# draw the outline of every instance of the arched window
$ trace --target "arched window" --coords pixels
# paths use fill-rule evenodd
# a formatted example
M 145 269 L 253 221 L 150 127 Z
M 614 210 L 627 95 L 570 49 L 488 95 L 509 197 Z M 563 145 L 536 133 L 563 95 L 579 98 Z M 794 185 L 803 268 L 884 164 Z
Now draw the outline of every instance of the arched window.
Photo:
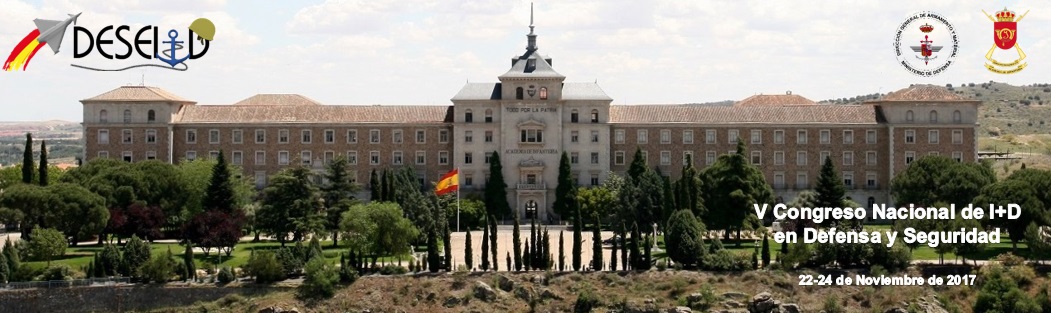
M 485 112 L 485 122 L 488 123 L 492 123 L 493 119 L 493 113 L 491 109 L 487 109 Z
M 591 122 L 594 123 L 598 123 L 599 121 L 599 114 L 597 109 L 593 109 L 591 112 Z
M 156 118 L 156 115 L 154 110 L 149 110 L 147 114 L 147 121 L 150 123 L 155 122 Z
M 545 87 L 541 87 L 539 90 L 539 96 L 541 100 L 546 100 L 548 97 L 547 88 Z
M 914 119 L 914 115 L 912 110 L 908 110 L 906 113 L 906 117 L 905 118 L 907 122 L 912 122 Z
M 131 111 L 129 110 L 124 110 L 123 115 L 123 122 L 126 123 L 131 123 L 132 115 Z
M 929 121 L 932 123 L 936 123 L 938 120 L 938 116 L 937 111 L 933 110 L 931 110 L 929 114 Z
M 524 91 L 522 87 L 517 87 L 516 90 L 516 99 L 520 100 L 524 99 Z
M 473 121 L 473 114 L 472 110 L 468 109 L 465 112 L 465 114 L 464 119 L 466 123 L 472 123 Z
M 574 123 L 578 123 L 579 121 L 579 114 L 577 109 L 573 109 L 571 112 L 571 122 Z
M 952 117 L 954 123 L 961 123 L 962 121 L 962 116 L 960 111 L 959 110 L 955 110 Z
M 101 110 L 99 114 L 99 122 L 102 123 L 108 123 L 108 111 L 106 110 Z

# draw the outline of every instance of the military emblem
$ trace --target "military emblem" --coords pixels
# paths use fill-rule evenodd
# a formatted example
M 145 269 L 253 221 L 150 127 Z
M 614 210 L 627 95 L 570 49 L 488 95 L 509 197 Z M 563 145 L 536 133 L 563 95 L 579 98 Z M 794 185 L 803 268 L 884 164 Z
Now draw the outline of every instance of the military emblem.
M 953 26 L 945 17 L 933 12 L 925 11 L 913 15 L 906 19 L 897 29 L 893 47 L 897 57 L 898 63 L 910 72 L 916 75 L 927 77 L 935 76 L 946 70 L 953 62 L 959 50 L 958 37 Z
M 1001 74 L 1011 74 L 1020 71 L 1026 67 L 1027 63 L 1022 62 L 1026 57 L 1026 55 L 1017 43 L 1018 34 L 1017 27 L 1018 22 L 1022 20 L 1028 12 L 1027 11 L 1016 19 L 1015 13 L 1006 9 L 996 12 L 995 16 L 987 13 L 983 10 L 983 12 L 993 23 L 993 35 L 994 45 L 989 50 L 985 57 L 991 63 L 986 63 L 985 66 L 990 71 Z M 1006 62 L 1002 62 L 996 59 L 995 53 L 997 49 L 1005 51 L 1015 50 L 1017 56 L 1010 57 L 1018 57 L 1012 61 Z

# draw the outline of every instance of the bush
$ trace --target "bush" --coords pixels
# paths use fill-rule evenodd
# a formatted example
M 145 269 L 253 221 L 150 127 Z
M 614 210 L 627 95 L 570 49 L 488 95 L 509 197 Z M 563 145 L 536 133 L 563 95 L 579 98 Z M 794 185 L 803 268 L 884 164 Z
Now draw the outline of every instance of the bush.
M 60 265 L 52 266 L 47 268 L 39 275 L 38 280 L 47 281 L 54 281 L 73 280 L 73 271 L 68 265 L 62 264 Z M 28 267 L 27 265 L 22 267 Z
M 800 241 L 796 243 L 790 244 L 789 252 L 781 258 L 781 262 L 786 270 L 789 270 L 798 267 L 806 266 L 810 263 L 813 256 L 811 245 Z
M 723 249 L 716 252 L 708 254 L 704 256 L 703 269 L 711 271 L 743 271 L 748 269 L 751 264 L 750 256 L 734 253 L 728 250 Z
M 1021 265 L 1025 263 L 1025 259 L 1010 252 L 1009 252 L 998 255 L 996 258 L 996 261 L 1005 266 L 1014 266 Z
M 679 210 L 672 214 L 668 223 L 665 240 L 668 256 L 678 264 L 683 264 L 686 268 L 691 268 L 697 265 L 703 258 L 706 253 L 706 248 L 704 244 L 702 235 L 705 231 L 704 226 L 689 210 Z
M 687 306 L 694 310 L 703 312 L 707 312 L 717 304 L 719 303 L 719 299 L 716 294 L 712 286 L 708 284 L 706 284 L 701 288 L 700 293 L 701 297 L 699 301 L 693 302 L 688 302 Z
M 885 243 L 876 243 L 869 245 L 871 252 L 871 256 L 868 261 L 870 266 L 879 266 L 891 273 L 897 272 L 905 269 L 910 266 L 912 258 L 912 253 L 903 242 L 896 242 L 893 248 L 887 248 Z
M 176 262 L 172 259 L 170 255 L 160 254 L 154 256 L 147 262 L 140 267 L 141 279 L 144 283 L 166 283 L 175 273 Z
M 133 235 L 127 242 L 123 249 L 121 264 L 121 271 L 123 275 L 132 277 L 141 278 L 140 271 L 140 267 L 151 259 L 151 251 L 148 243 Z
M 294 276 L 299 274 L 303 267 L 303 263 L 301 259 L 297 256 L 298 254 L 293 252 L 292 249 L 286 248 L 280 248 L 276 254 L 276 258 L 280 264 L 284 271 L 287 276 Z
M 262 251 L 258 253 L 253 253 L 244 267 L 245 271 L 250 275 L 255 277 L 255 282 L 265 284 L 280 281 L 288 278 L 282 265 L 277 259 L 275 253 L 270 251 Z
M 218 282 L 222 284 L 227 284 L 236 280 L 233 270 L 229 267 L 222 267 L 217 276 Z
M 595 296 L 588 290 L 584 290 L 579 293 L 576 301 L 574 305 L 574 313 L 587 313 L 592 312 L 592 310 L 600 304 L 600 300 Z
M 30 235 L 30 240 L 28 244 L 28 250 L 36 260 L 47 261 L 48 264 L 55 257 L 64 255 L 68 246 L 68 242 L 65 235 L 57 230 L 49 228 L 43 228 L 35 227 Z
M 379 271 L 380 274 L 385 275 L 399 275 L 407 273 L 408 271 L 405 267 L 396 265 L 386 265 L 382 267 L 381 267 Z
M 350 266 L 345 265 L 340 267 L 339 272 L 340 282 L 347 284 L 351 284 L 355 282 L 359 278 L 359 274 L 357 270 Z
M 838 298 L 834 295 L 830 295 L 826 297 L 822 307 L 824 312 L 829 313 L 841 313 L 845 312 L 843 307 Z
M 299 288 L 300 296 L 306 298 L 316 297 L 319 298 L 329 298 L 333 296 L 335 292 L 336 285 L 339 281 L 340 277 L 335 267 L 325 262 L 323 257 L 315 257 L 308 262 L 305 269 L 305 278 L 303 283 Z
M 986 279 L 977 295 L 973 309 L 974 312 L 1030 312 L 1037 313 L 1041 312 L 1039 304 L 1035 299 L 1028 297 L 1026 293 L 1020 289 L 1015 281 L 1003 275 L 1002 271 L 992 270 L 983 275 Z

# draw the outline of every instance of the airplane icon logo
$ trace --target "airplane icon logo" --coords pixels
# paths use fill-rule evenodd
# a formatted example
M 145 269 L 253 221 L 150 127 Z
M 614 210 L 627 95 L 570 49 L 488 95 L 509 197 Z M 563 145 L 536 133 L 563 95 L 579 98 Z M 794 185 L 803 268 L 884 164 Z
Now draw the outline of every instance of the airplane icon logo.
M 42 46 L 46 44 L 52 49 L 55 54 L 59 53 L 64 34 L 71 23 L 75 25 L 78 18 L 82 13 L 69 14 L 69 18 L 62 21 L 53 20 L 35 19 L 34 22 L 37 27 L 21 40 L 15 47 L 5 62 L 2 69 L 5 71 L 15 71 L 20 69 L 24 71 L 33 57 Z

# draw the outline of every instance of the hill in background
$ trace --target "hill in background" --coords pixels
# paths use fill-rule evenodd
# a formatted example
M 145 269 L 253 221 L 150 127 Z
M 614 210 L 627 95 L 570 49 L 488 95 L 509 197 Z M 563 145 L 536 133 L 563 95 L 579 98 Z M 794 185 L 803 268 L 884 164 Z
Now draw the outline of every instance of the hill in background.
M 32 133 L 34 142 L 34 159 L 39 158 L 39 146 L 41 139 L 47 142 L 49 164 L 67 163 L 76 163 L 75 158 L 82 154 L 83 149 L 82 136 L 83 138 L 81 123 L 65 121 L 52 120 L 37 122 L 0 122 L 0 166 L 8 166 L 22 162 L 22 158 L 25 147 L 25 133 Z

